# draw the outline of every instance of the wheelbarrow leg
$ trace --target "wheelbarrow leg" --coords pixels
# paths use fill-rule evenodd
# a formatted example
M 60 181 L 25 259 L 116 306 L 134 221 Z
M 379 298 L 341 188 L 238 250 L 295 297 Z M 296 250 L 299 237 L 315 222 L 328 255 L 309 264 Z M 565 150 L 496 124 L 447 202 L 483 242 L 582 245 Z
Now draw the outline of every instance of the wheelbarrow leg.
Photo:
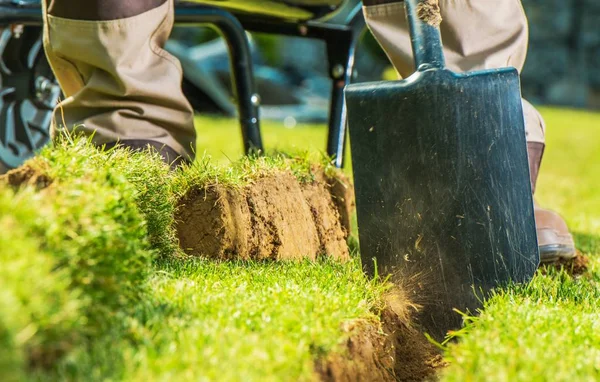
M 246 153 L 263 151 L 258 110 L 260 100 L 256 89 L 249 43 L 243 27 L 236 17 L 229 12 L 216 8 L 196 5 L 178 4 L 175 9 L 175 21 L 177 25 L 189 24 L 187 25 L 207 24 L 218 30 L 227 42 L 230 53 L 234 94 L 238 102 L 238 110 L 243 139 L 244 147 Z M 12 6 L 0 6 L 0 25 L 22 24 L 42 26 L 42 16 L 39 4 L 29 6 L 18 7 Z
M 244 28 L 235 16 L 228 12 L 217 8 L 193 5 L 180 5 L 175 8 L 175 21 L 177 25 L 190 24 L 207 24 L 219 31 L 227 43 L 230 54 L 230 58 L 234 95 L 238 103 L 238 111 L 245 152 L 250 153 L 263 152 L 263 145 L 260 131 L 259 114 L 260 99 L 256 89 L 250 47 Z
M 365 24 L 362 12 L 358 12 L 353 18 L 350 23 L 350 29 L 341 31 L 335 30 L 329 31 L 325 39 L 327 48 L 327 52 L 329 67 L 329 74 L 332 80 L 332 89 L 330 105 L 330 111 L 327 144 L 327 154 L 333 158 L 335 166 L 339 168 L 344 166 L 345 143 L 347 127 L 346 122 L 346 107 L 344 101 L 344 89 L 352 80 L 354 67 L 356 47 L 361 34 L 364 30 Z

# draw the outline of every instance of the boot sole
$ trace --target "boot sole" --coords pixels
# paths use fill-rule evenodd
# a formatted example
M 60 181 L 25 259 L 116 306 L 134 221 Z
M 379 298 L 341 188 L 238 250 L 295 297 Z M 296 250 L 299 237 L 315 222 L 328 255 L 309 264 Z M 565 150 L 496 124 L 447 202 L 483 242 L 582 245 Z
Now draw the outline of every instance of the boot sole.
M 573 246 L 563 245 L 558 245 L 553 245 L 539 246 L 540 255 L 540 259 L 541 263 L 551 263 L 556 262 L 562 260 L 570 260 L 576 257 L 576 251 Z

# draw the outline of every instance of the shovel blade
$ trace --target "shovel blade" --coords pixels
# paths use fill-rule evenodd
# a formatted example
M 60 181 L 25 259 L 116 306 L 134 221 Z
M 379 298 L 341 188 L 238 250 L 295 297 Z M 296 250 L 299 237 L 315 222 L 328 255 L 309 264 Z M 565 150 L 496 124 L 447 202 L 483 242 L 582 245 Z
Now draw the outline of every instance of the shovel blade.
M 405 80 L 351 85 L 345 89 L 356 195 L 359 236 L 362 261 L 368 273 L 391 276 L 421 308 L 418 319 L 428 333 L 441 341 L 448 331 L 460 328 L 463 319 L 455 310 L 474 313 L 487 293 L 493 288 L 513 282 L 519 283 L 529 281 L 538 267 L 539 259 L 527 155 L 524 121 L 517 70 L 505 69 L 459 74 L 443 69 L 420 70 Z

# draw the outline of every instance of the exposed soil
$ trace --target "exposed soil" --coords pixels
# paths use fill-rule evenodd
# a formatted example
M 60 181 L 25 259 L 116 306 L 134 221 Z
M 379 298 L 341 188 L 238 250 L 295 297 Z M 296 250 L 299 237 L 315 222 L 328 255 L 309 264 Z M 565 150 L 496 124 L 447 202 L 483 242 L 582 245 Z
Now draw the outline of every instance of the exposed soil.
M 176 218 L 178 235 L 181 247 L 186 253 L 197 256 L 202 255 L 220 259 L 269 259 L 278 260 L 304 258 L 315 259 L 322 253 L 337 259 L 349 259 L 349 253 L 346 241 L 346 231 L 340 223 L 340 216 L 325 176 L 321 173 L 315 173 L 315 181 L 301 184 L 290 172 L 282 172 L 263 176 L 247 186 L 240 188 L 229 187 L 217 184 L 211 184 L 189 190 L 179 202 Z
M 587 272 L 589 262 L 589 258 L 578 252 L 575 258 L 568 260 L 560 260 L 554 263 L 542 264 L 541 271 L 544 272 L 549 268 L 556 268 L 565 270 L 569 274 L 573 276 L 579 276 Z
M 20 167 L 9 171 L 5 174 L 0 176 L 0 184 L 6 184 L 15 188 L 18 188 L 24 186 L 31 185 L 39 189 L 47 188 L 53 181 L 46 173 L 29 165 L 24 165 Z
M 319 244 L 318 253 L 329 254 L 344 254 L 348 253 L 348 249 L 346 241 L 346 234 L 340 223 L 340 216 L 336 209 L 331 196 L 329 193 L 327 183 L 317 181 L 301 186 L 302 194 L 309 207 L 317 234 Z
M 354 200 L 353 190 L 347 178 L 330 178 L 316 166 L 312 171 L 314 181 L 301 183 L 287 171 L 263 176 L 247 186 L 237 188 L 218 184 L 210 184 L 190 189 L 180 200 L 177 216 L 177 230 L 181 246 L 187 254 L 208 256 L 220 259 L 294 259 L 300 257 L 314 259 L 324 253 L 338 259 L 349 259 L 346 239 L 349 232 Z M 380 324 L 367 320 L 357 320 L 341 328 L 350 334 L 343 350 L 315 361 L 315 376 L 324 381 L 420 381 L 434 379 L 437 371 L 445 365 L 439 349 L 429 342 L 418 328 L 411 323 L 419 307 L 411 303 L 400 288 L 396 288 L 385 297 L 385 306 L 380 313 Z
M 346 237 L 351 233 L 352 225 L 352 217 L 355 210 L 355 199 L 354 188 L 349 178 L 342 174 L 338 174 L 334 177 L 325 177 L 335 206 L 337 208 L 340 219 L 340 223 L 344 230 Z
M 437 27 L 441 24 L 442 20 L 439 4 L 439 0 L 421 0 L 417 7 L 417 14 L 419 18 L 430 25 Z
M 385 307 L 380 314 L 381 322 L 380 328 L 371 323 L 361 322 L 350 328 L 354 333 L 346 342 L 346 351 L 342 354 L 331 355 L 324 359 L 318 360 L 315 365 L 315 370 L 319 379 L 325 381 L 415 381 L 434 380 L 438 370 L 446 366 L 438 348 L 431 344 L 419 330 L 411 325 L 411 304 L 407 302 L 403 293 L 397 291 L 387 297 Z

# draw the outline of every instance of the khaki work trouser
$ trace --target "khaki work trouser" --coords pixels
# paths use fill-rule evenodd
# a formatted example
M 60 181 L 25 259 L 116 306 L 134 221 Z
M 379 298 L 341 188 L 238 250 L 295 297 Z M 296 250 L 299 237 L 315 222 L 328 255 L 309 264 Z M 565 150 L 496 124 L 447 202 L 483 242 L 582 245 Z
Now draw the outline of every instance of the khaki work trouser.
M 510 66 L 514 67 L 520 72 L 524 65 L 528 43 L 528 24 L 520 0 L 440 0 L 442 22 L 440 27 L 447 67 L 456 72 L 460 72 Z M 363 9 L 367 24 L 401 77 L 405 78 L 414 72 L 414 65 L 406 16 L 403 2 L 366 6 Z M 542 117 L 531 104 L 523 100 L 524 115 L 528 142 L 544 143 L 545 124 Z
M 174 18 L 173 0 L 169 0 L 158 6 L 137 15 L 112 20 L 80 19 L 58 17 L 47 12 L 48 0 L 44 0 L 44 46 L 49 62 L 66 97 L 55 110 L 53 133 L 63 124 L 69 128 L 76 125 L 78 130 L 93 136 L 94 142 L 99 145 L 107 143 L 147 140 L 168 146 L 184 157 L 192 157 L 195 149 L 195 132 L 193 122 L 193 110 L 181 89 L 182 71 L 179 61 L 163 49 L 173 26 Z M 78 6 L 85 7 L 85 2 L 81 2 Z M 103 5 L 96 1 L 98 7 Z

